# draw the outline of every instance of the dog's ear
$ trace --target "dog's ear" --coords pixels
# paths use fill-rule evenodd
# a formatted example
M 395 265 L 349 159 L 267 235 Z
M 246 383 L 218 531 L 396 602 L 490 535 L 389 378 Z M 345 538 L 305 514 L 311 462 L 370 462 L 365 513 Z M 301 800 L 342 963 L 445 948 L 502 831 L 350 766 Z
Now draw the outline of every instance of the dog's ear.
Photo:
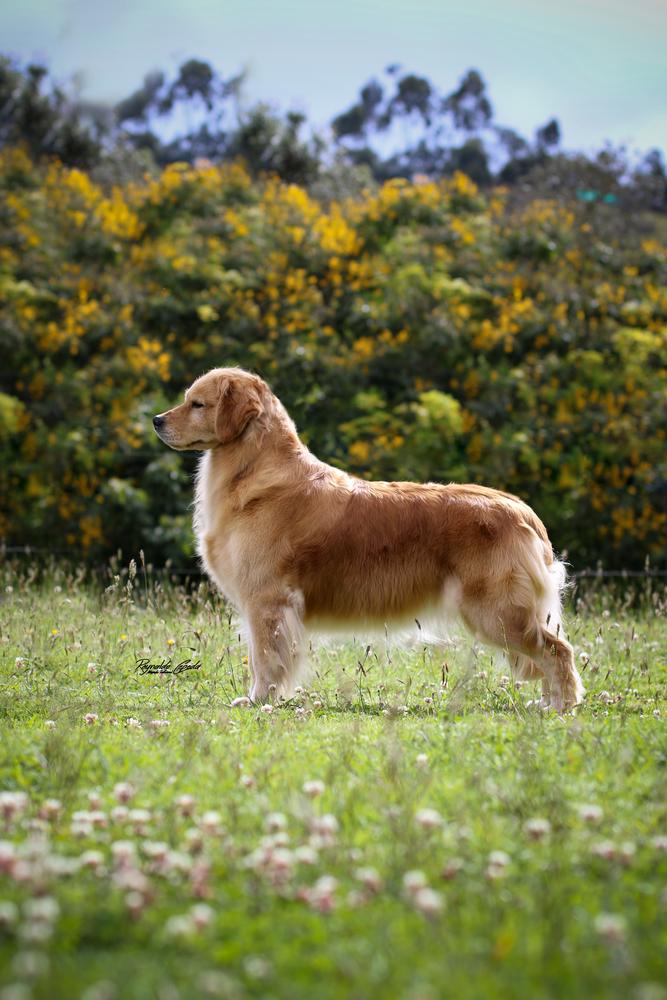
M 241 383 L 235 380 L 226 380 L 221 383 L 217 406 L 215 424 L 216 438 L 223 444 L 229 444 L 243 434 L 251 420 L 261 415 L 264 409 L 258 389 L 250 383 Z

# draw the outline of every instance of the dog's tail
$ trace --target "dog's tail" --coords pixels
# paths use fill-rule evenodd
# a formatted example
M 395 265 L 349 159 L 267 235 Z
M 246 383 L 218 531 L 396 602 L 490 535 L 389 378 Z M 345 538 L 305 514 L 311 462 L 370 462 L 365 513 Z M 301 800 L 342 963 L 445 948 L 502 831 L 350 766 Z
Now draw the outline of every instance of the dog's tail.
M 562 647 L 567 665 L 564 672 L 567 687 L 572 689 L 567 699 L 575 704 L 581 701 L 585 692 L 579 676 L 574 665 L 571 647 L 564 637 L 562 625 L 562 603 L 567 584 L 567 574 L 565 564 L 555 556 L 544 527 L 537 517 L 533 515 L 534 521 L 524 522 L 523 526 L 521 569 L 530 579 L 536 617 L 543 640 L 549 648 Z M 512 658 L 513 673 L 519 679 L 531 680 L 545 677 L 543 671 L 528 655 L 520 654 Z

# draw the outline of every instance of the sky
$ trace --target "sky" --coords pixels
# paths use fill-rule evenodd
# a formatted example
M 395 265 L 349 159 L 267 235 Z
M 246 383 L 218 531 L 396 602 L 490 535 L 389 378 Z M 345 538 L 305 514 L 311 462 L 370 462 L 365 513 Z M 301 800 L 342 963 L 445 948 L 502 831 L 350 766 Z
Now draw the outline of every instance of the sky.
M 83 97 L 114 102 L 138 87 L 147 71 L 158 68 L 173 72 L 187 57 L 209 60 L 226 78 L 247 69 L 246 100 L 265 100 L 280 108 L 304 111 L 315 126 L 325 126 L 335 114 L 351 106 L 362 84 L 392 64 L 428 77 L 443 94 L 451 91 L 468 68 L 477 68 L 487 82 L 497 122 L 514 128 L 528 137 L 551 117 L 559 119 L 565 148 L 591 151 L 610 141 L 633 150 L 667 149 L 667 0 L 413 0 L 103 0 L 0 0 L 0 51 L 22 60 L 43 60 L 61 84 L 80 74 Z

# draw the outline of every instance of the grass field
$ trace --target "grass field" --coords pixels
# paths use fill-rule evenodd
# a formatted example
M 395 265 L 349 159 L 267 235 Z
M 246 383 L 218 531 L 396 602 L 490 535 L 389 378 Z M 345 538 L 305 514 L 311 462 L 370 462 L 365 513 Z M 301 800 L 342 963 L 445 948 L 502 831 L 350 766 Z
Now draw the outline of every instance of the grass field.
M 230 706 L 247 691 L 246 649 L 224 607 L 204 586 L 193 592 L 119 572 L 111 588 L 61 568 L 44 575 L 4 568 L 0 609 L 0 998 L 22 998 L 357 998 L 618 998 L 667 999 L 667 625 L 664 593 L 646 593 L 633 606 L 603 590 L 576 596 L 567 620 L 588 694 L 577 714 L 562 718 L 528 705 L 537 690 L 509 682 L 504 664 L 463 642 L 445 650 L 417 643 L 408 649 L 377 643 L 321 644 L 312 649 L 313 676 L 295 700 L 269 709 Z M 199 668 L 159 676 L 136 669 L 138 659 L 201 662 Z

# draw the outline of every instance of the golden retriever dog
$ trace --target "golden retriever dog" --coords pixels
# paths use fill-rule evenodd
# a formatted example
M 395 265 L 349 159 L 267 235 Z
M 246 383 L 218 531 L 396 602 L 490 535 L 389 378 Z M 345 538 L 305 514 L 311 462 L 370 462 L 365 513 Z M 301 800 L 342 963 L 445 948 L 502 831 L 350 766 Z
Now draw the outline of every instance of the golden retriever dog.
M 555 559 L 544 525 L 528 505 L 510 494 L 476 485 L 364 481 L 319 461 L 301 441 L 285 408 L 261 378 L 238 368 L 217 368 L 199 377 L 185 393 L 184 403 L 153 418 L 158 436 L 172 449 L 202 451 L 196 486 L 194 525 L 198 550 L 205 570 L 241 615 L 248 629 L 253 701 L 289 695 L 302 667 L 306 632 L 391 626 L 457 615 L 474 635 L 507 653 L 516 678 L 542 680 L 543 701 L 561 713 L 581 702 L 584 691 L 570 646 L 560 630 L 560 596 L 565 576 L 563 565 Z

